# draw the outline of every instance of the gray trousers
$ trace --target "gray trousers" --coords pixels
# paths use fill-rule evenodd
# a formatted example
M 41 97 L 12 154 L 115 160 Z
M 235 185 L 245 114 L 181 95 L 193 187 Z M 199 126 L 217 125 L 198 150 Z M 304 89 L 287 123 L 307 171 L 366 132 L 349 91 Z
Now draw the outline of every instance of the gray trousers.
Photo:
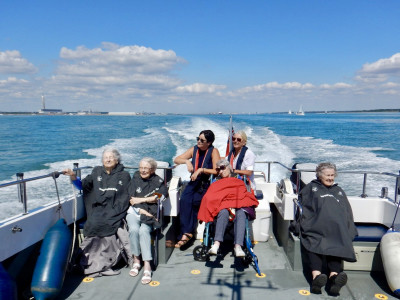
M 140 219 L 136 213 L 129 214 L 129 212 L 126 217 L 129 229 L 130 248 L 133 255 L 138 256 L 142 255 L 142 261 L 152 261 L 151 242 L 151 236 L 152 226 L 140 222 Z
M 236 209 L 234 223 L 234 243 L 243 246 L 245 232 L 246 212 L 242 209 Z M 227 209 L 222 209 L 218 214 L 216 222 L 215 239 L 217 241 L 223 242 L 224 238 L 224 234 L 229 221 L 229 213 Z

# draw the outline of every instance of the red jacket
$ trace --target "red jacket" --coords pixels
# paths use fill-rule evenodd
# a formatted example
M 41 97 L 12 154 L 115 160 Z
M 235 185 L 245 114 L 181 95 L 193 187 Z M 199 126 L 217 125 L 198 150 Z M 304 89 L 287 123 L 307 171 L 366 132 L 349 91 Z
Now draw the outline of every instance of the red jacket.
M 220 210 L 228 208 L 257 207 L 258 205 L 258 201 L 252 193 L 247 191 L 247 188 L 242 180 L 232 177 L 227 177 L 219 180 L 211 184 L 203 198 L 199 209 L 198 218 L 200 221 L 209 222 L 213 221 L 218 214 Z

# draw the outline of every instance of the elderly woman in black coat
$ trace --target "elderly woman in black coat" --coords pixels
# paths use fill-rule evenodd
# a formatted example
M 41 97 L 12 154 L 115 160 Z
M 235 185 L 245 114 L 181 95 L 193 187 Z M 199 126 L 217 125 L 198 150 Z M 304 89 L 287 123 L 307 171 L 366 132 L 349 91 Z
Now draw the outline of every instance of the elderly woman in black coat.
M 120 158 L 120 153 L 115 149 L 107 149 L 103 151 L 102 160 L 103 165 L 94 167 L 91 173 L 81 181 L 70 168 L 63 171 L 64 174 L 69 176 L 77 188 L 83 191 L 83 197 L 85 204 L 87 218 L 84 228 L 84 234 L 85 238 L 80 246 L 82 253 L 80 264 L 84 273 L 92 277 L 107 275 L 116 275 L 121 272 L 111 269 L 116 265 L 120 258 L 125 258 L 126 262 L 130 262 L 129 238 L 128 233 L 124 227 L 124 219 L 129 206 L 128 186 L 131 178 L 129 173 L 125 171 Z
M 343 271 L 342 266 L 343 260 L 354 262 L 356 259 L 352 243 L 353 239 L 357 234 L 357 230 L 354 224 L 353 216 L 351 207 L 345 193 L 334 181 L 336 174 L 336 166 L 331 163 L 322 163 L 317 166 L 316 171 L 317 179 L 312 181 L 302 189 L 299 195 L 299 200 L 303 208 L 303 213 L 300 222 L 301 226 L 300 235 L 301 244 L 303 248 L 303 254 L 307 255 L 312 273 L 311 293 L 321 294 L 321 288 L 327 284 L 327 291 L 332 295 L 338 295 L 340 290 L 347 282 L 347 275 Z M 329 278 L 326 274 L 322 274 L 322 266 L 323 258 L 325 258 L 329 272 Z

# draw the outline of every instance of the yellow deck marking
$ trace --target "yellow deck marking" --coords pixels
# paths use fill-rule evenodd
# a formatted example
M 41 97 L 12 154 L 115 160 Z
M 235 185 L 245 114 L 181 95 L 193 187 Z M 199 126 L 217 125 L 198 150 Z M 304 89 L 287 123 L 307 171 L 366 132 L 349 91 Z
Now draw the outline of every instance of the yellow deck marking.
M 254 245 L 258 244 L 258 241 L 252 241 L 253 246 Z
M 201 271 L 199 270 L 192 270 L 191 272 L 192 274 L 197 275 L 201 273 Z
M 149 286 L 153 286 L 153 287 L 161 285 L 160 284 L 160 282 L 156 281 L 151 281 L 149 284 Z
M 386 295 L 382 294 L 375 294 L 375 296 L 374 294 L 375 298 L 380 299 L 387 300 L 388 298 Z
M 305 296 L 309 296 L 310 295 L 310 291 L 306 290 L 299 290 L 299 294 Z
M 87 283 L 94 281 L 93 280 L 95 279 L 91 277 L 86 277 L 81 281 Z
M 261 278 L 267 277 L 265 276 L 267 275 L 263 273 L 262 272 L 260 276 L 257 272 L 256 274 L 256 277 Z

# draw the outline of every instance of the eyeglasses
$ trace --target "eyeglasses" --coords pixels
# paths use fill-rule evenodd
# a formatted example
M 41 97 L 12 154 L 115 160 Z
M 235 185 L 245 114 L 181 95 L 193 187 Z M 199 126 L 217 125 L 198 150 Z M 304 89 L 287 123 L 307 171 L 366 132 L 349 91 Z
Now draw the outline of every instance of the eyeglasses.
M 237 138 L 233 137 L 232 140 L 232 141 L 236 141 L 236 139 L 239 143 L 240 142 L 243 140 L 241 138 Z
M 216 168 L 217 173 L 219 173 L 222 169 L 222 171 L 226 169 L 226 166 L 222 165 L 222 166 Z
M 140 170 L 143 170 L 148 171 L 152 169 L 148 167 L 147 167 L 139 167 Z
M 204 143 L 208 141 L 204 139 L 202 139 L 199 137 L 197 137 L 196 140 L 202 142 L 200 143 Z

